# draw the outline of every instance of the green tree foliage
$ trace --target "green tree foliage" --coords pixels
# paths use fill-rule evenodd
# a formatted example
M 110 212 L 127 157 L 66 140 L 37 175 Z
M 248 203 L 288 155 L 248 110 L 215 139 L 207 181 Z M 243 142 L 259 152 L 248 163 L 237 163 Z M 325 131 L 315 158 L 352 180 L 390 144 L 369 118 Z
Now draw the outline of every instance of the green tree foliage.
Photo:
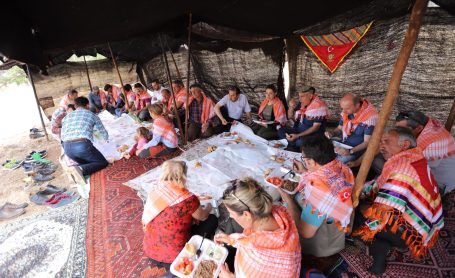
M 20 67 L 16 66 L 15 66 L 10 69 L 2 72 L 0 70 L 0 87 L 5 87 L 9 85 L 16 84 L 18 85 L 23 84 L 29 82 L 25 73 Z

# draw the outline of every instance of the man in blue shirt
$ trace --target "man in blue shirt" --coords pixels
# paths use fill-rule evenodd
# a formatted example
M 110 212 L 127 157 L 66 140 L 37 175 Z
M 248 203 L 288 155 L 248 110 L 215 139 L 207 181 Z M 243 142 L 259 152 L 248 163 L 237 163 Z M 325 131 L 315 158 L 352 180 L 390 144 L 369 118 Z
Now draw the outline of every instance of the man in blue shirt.
M 333 132 L 326 132 L 326 136 L 330 138 L 338 135 L 342 135 L 342 143 L 353 148 L 347 148 L 337 147 L 335 150 L 338 155 L 337 158 L 345 164 L 360 157 L 366 149 L 378 118 L 378 113 L 374 106 L 367 100 L 352 93 L 346 93 L 340 101 L 340 106 L 342 110 L 339 126 Z
M 105 158 L 93 145 L 93 132 L 95 127 L 100 132 L 104 140 L 108 141 L 108 133 L 98 116 L 93 113 L 88 109 L 89 105 L 89 100 L 85 97 L 79 97 L 75 99 L 76 111 L 69 114 L 62 120 L 61 139 L 63 142 L 63 147 L 66 155 L 79 164 L 75 168 L 81 176 L 89 175 L 108 166 L 108 162 Z
M 98 86 L 93 86 L 93 91 L 89 93 L 88 98 L 90 104 L 90 108 L 88 109 L 94 113 L 99 113 L 104 107 L 103 108 L 101 93 Z
M 296 122 L 293 128 L 285 127 L 281 128 L 278 132 L 279 139 L 287 139 L 288 143 L 287 150 L 299 152 L 304 140 L 305 136 L 316 134 L 324 135 L 326 121 L 329 115 L 329 111 L 327 106 L 324 101 L 321 100 L 316 93 L 314 87 L 309 87 L 298 93 L 300 102 L 300 106 L 297 111 L 291 104 L 288 113 L 289 119 L 294 119 Z M 295 111 L 294 115 L 289 115 L 291 111 Z

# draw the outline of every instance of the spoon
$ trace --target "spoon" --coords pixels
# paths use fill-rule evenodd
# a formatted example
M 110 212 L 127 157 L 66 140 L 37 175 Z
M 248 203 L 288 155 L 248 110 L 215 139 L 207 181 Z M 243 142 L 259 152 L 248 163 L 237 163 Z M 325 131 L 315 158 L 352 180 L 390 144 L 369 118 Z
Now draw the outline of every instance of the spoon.
M 282 176 L 281 175 L 281 179 L 282 179 L 286 176 L 292 172 L 292 169 L 290 170 Z
M 202 252 L 201 248 L 206 236 L 206 233 L 204 233 L 204 235 L 200 245 L 196 252 L 196 258 L 198 259 L 200 256 Z

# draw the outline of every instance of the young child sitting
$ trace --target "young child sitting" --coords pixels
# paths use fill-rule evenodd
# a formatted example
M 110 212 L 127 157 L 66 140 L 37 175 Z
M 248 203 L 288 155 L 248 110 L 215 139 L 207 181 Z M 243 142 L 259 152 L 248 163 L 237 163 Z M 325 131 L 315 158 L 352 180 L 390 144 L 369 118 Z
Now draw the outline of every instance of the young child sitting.
M 129 153 L 124 154 L 124 158 L 128 159 L 132 156 L 137 155 L 143 150 L 145 144 L 146 144 L 150 141 L 151 137 L 148 129 L 144 127 L 140 127 L 136 130 L 136 134 L 134 138 L 137 143 L 132 148 Z

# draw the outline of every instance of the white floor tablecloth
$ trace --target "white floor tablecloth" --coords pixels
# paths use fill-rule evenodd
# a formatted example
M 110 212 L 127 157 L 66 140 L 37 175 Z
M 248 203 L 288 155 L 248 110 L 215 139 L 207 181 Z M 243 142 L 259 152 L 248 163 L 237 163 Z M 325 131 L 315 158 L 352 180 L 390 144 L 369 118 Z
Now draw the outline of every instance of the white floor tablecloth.
M 135 143 L 134 137 L 136 133 L 136 129 L 144 125 L 137 122 L 133 118 L 126 114 L 122 114 L 122 116 L 117 118 L 111 114 L 107 111 L 103 111 L 98 115 L 107 131 L 108 131 L 109 137 L 108 144 L 104 141 L 99 131 L 95 131 L 94 136 L 94 145 L 105 157 L 109 161 L 113 161 L 118 160 L 122 158 L 122 154 L 116 150 L 123 145 L 128 145 L 130 151 Z
M 190 161 L 187 161 L 188 165 L 188 175 L 187 188 L 192 192 L 198 195 L 208 194 L 212 196 L 216 199 L 220 199 L 230 180 L 247 176 L 251 176 L 261 183 L 276 201 L 279 197 L 279 194 L 275 188 L 268 185 L 264 179 L 264 172 L 270 168 L 278 168 L 281 166 L 292 167 L 292 159 L 300 156 L 300 154 L 286 151 L 271 147 L 268 141 L 255 135 L 248 127 L 242 124 L 231 127 L 231 132 L 237 132 L 243 142 L 237 143 L 232 140 L 227 140 L 221 135 L 213 137 L 206 142 L 210 145 L 218 147 L 215 151 Z M 161 167 L 157 167 L 142 175 L 125 183 L 127 185 L 145 194 L 152 190 L 157 183 L 161 171 Z M 272 154 L 286 159 L 285 163 L 278 163 L 271 159 Z M 199 168 L 194 167 L 196 163 L 200 163 L 203 167 Z M 176 160 L 184 160 L 177 157 Z

